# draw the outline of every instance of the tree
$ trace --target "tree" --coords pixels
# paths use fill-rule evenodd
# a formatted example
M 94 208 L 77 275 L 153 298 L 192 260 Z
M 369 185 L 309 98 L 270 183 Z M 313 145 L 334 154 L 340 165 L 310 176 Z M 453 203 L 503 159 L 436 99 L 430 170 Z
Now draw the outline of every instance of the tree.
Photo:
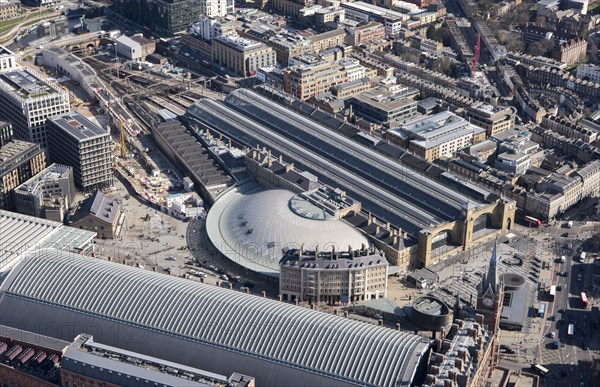
M 545 39 L 529 44 L 527 50 L 527 54 L 535 56 L 539 55 L 544 56 L 548 55 L 550 51 L 554 48 L 554 41 L 550 39 Z
M 443 57 L 435 61 L 433 68 L 436 71 L 442 73 L 446 75 L 451 76 L 453 72 L 453 66 L 449 58 L 447 57 Z

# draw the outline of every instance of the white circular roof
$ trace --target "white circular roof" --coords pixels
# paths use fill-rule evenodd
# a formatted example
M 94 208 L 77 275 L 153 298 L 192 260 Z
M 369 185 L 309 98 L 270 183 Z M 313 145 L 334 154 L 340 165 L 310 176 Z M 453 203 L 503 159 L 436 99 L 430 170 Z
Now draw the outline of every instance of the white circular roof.
M 337 251 L 347 250 L 349 245 L 358 250 L 363 244 L 370 246 L 368 239 L 352 226 L 338 219 L 319 220 L 300 216 L 292 210 L 290 200 L 296 195 L 292 192 L 284 189 L 252 190 L 248 193 L 247 188 L 239 188 L 222 195 L 209 211 L 207 219 L 207 232 L 211 241 L 225 256 L 248 269 L 268 275 L 279 275 L 279 262 L 286 250 L 301 247 L 303 243 L 305 250 L 314 250 L 318 244 L 320 251 L 331 250 L 333 245 Z

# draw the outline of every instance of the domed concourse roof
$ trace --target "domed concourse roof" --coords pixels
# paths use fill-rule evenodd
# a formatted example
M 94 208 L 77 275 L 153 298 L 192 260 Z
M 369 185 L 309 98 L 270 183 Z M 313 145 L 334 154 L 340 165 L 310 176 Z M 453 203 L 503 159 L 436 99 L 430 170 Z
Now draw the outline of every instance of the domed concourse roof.
M 254 188 L 240 187 L 225 194 L 212 206 L 207 218 L 207 233 L 212 243 L 226 256 L 233 261 L 253 271 L 269 275 L 279 275 L 279 262 L 286 250 L 300 247 L 304 244 L 305 250 L 314 250 L 318 244 L 320 251 L 331 250 L 333 245 L 337 251 L 346 250 L 350 245 L 354 249 L 359 249 L 364 244 L 369 247 L 369 240 L 352 226 L 338 219 L 320 220 L 307 218 L 294 213 L 289 202 L 296 195 L 292 192 L 284 189 L 258 189 Z

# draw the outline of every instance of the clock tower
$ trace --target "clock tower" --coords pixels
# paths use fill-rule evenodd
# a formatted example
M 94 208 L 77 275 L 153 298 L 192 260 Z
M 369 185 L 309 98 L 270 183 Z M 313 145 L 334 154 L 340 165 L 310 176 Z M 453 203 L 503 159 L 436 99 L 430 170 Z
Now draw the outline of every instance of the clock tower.
M 477 305 L 476 309 L 478 314 L 484 315 L 484 325 L 493 335 L 498 331 L 503 300 L 504 292 L 503 284 L 499 280 L 497 270 L 497 245 L 495 242 L 489 265 L 487 275 L 484 276 L 478 288 Z

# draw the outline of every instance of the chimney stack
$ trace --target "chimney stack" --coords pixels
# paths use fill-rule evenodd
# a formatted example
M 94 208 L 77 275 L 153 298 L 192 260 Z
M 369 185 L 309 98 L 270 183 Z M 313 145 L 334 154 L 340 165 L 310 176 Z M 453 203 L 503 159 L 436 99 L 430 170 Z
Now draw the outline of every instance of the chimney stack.
M 456 372 L 451 370 L 451 371 L 448 372 L 448 377 L 449 375 L 450 380 L 452 380 L 452 382 L 456 383 L 457 379 L 457 374 Z
M 266 298 L 266 291 L 262 291 L 261 294 L 262 292 L 262 298 Z
M 476 314 L 475 317 L 476 322 L 479 324 L 483 324 L 484 320 L 484 316 L 481 314 Z
M 463 360 L 459 358 L 455 358 L 455 366 L 458 370 L 462 372 L 463 368 Z

